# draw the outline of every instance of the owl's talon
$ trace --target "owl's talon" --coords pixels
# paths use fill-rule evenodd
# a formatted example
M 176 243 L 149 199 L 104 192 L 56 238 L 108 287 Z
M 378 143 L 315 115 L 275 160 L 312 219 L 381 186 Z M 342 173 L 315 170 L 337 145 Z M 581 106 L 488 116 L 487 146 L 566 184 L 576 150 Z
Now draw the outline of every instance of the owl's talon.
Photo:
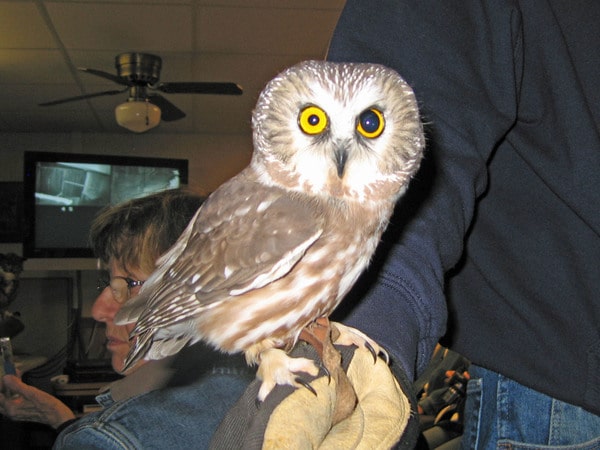
M 316 391 L 310 384 L 310 383 L 299 377 L 295 377 L 295 382 L 301 385 L 307 389 L 313 394 L 314 394 L 316 398 L 317 395 L 317 393 Z
M 376 364 L 378 355 L 377 353 L 371 344 L 367 341 L 365 341 L 364 345 L 369 351 L 372 355 L 374 360 L 374 364 Z
M 329 370 L 327 368 L 322 362 L 318 362 L 319 374 L 321 370 L 324 372 L 325 376 L 327 376 L 328 380 L 328 385 L 331 381 L 331 374 Z
M 359 330 L 342 324 L 337 322 L 331 322 L 332 327 L 335 327 L 337 333 L 333 344 L 340 345 L 354 345 L 360 348 L 365 348 L 374 356 L 374 363 L 378 362 L 376 357 L 381 356 L 384 361 L 389 365 L 389 356 L 386 350 L 379 345 L 365 334 Z
M 390 363 L 389 355 L 387 351 L 384 348 L 380 348 L 379 357 L 380 355 L 385 362 L 388 366 Z
M 280 349 L 272 348 L 260 352 L 260 361 L 256 376 L 262 381 L 258 394 L 258 400 L 264 401 L 270 392 L 274 389 L 276 385 L 290 385 L 296 387 L 303 386 L 312 391 L 312 387 L 307 386 L 307 383 L 296 374 L 300 372 L 306 373 L 312 376 L 317 376 L 319 372 L 319 368 L 312 359 L 304 358 L 297 358 L 289 356 L 286 352 Z
M 376 364 L 378 356 L 379 357 L 380 357 L 385 361 L 386 365 L 389 365 L 389 356 L 386 350 L 380 347 L 378 351 L 373 347 L 369 341 L 365 341 L 364 345 L 367 350 L 372 354 L 374 360 L 374 364 Z

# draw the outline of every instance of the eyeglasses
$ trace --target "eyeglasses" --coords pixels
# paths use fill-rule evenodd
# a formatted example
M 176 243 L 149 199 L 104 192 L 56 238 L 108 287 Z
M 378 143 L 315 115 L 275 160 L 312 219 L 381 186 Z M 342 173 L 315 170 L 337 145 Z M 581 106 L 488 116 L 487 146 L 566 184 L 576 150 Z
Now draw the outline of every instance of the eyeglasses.
M 130 297 L 130 289 L 143 285 L 145 281 L 135 280 L 128 277 L 116 276 L 111 278 L 107 275 L 102 275 L 97 282 L 97 289 L 100 293 L 105 289 L 110 286 L 114 300 L 118 303 L 121 304 L 125 303 Z

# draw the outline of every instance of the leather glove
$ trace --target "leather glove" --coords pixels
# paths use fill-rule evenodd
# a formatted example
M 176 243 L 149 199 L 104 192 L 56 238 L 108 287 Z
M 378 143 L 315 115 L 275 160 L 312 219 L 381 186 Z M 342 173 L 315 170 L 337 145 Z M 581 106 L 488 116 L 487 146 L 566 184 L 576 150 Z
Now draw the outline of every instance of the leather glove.
M 342 356 L 342 367 L 356 395 L 356 403 L 351 413 L 336 424 L 334 414 L 338 396 L 337 379 L 324 371 L 315 377 L 307 375 L 302 378 L 314 389 L 277 386 L 261 404 L 256 399 L 261 380 L 254 380 L 224 419 L 213 437 L 210 448 L 217 449 L 292 449 L 351 449 L 400 448 L 414 448 L 419 431 L 415 403 L 409 383 L 401 373 L 396 377 L 383 359 L 374 357 L 368 349 L 351 346 L 335 346 Z M 301 341 L 290 351 L 291 356 L 311 358 L 320 366 L 321 361 L 313 347 Z

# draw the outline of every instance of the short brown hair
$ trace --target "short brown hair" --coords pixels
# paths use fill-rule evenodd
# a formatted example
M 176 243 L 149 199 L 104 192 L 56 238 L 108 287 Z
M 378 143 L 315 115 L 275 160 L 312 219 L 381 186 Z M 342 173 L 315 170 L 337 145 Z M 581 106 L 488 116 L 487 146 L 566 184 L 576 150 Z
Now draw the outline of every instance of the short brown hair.
M 156 268 L 156 260 L 173 245 L 203 202 L 204 198 L 185 190 L 176 189 L 164 191 L 128 201 L 105 209 L 95 219 L 91 226 L 90 239 L 94 252 L 103 264 L 107 265 L 111 259 L 115 261 L 126 271 L 130 268 L 138 268 L 149 274 Z

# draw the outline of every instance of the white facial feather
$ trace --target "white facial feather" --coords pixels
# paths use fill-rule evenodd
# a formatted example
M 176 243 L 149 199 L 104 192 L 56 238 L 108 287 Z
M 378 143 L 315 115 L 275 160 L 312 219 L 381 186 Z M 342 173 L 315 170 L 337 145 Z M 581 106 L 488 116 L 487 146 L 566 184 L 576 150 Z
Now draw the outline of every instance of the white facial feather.
M 422 129 L 417 104 L 411 89 L 394 71 L 382 66 L 367 64 L 340 64 L 320 62 L 309 62 L 290 68 L 268 84 L 255 109 L 253 121 L 256 148 L 253 162 L 271 183 L 290 187 L 289 180 L 294 180 L 298 190 L 323 195 L 343 196 L 362 201 L 371 196 L 378 184 L 390 180 L 404 180 L 412 174 L 420 159 L 414 157 L 423 147 Z M 299 113 L 306 105 L 316 105 L 327 115 L 328 126 L 321 134 L 309 135 L 299 127 Z M 383 132 L 375 138 L 366 138 L 356 130 L 361 113 L 375 107 L 382 112 L 385 123 Z M 344 149 L 348 155 L 343 177 L 336 179 L 336 151 Z M 287 173 L 287 179 L 282 182 L 282 172 Z M 408 168 L 406 161 L 414 161 Z M 276 170 L 269 171 L 268 164 Z

